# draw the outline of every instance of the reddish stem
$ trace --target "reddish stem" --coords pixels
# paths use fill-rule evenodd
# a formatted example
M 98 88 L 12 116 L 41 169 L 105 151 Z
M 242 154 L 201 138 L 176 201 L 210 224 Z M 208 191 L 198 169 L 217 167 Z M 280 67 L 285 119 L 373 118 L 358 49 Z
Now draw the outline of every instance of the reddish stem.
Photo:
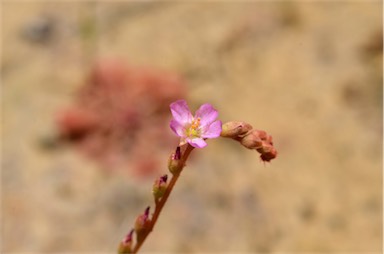
M 143 236 L 141 240 L 137 242 L 132 252 L 133 253 L 137 253 L 141 247 L 147 237 L 153 229 L 164 206 L 171 192 L 179 177 L 181 172 L 184 167 L 187 160 L 190 154 L 194 148 L 188 144 L 184 152 L 182 152 L 181 159 L 181 168 L 178 173 L 173 175 L 168 185 L 163 197 L 158 201 L 160 202 L 156 202 L 156 207 L 149 226 L 147 233 Z

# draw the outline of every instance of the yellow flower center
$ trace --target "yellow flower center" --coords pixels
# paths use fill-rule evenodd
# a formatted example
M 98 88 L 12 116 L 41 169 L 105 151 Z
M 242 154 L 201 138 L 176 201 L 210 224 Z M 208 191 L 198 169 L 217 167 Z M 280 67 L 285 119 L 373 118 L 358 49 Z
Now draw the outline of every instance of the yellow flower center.
M 200 123 L 201 118 L 200 120 L 200 118 L 196 118 L 195 120 L 194 118 L 190 126 L 187 130 L 186 132 L 187 136 L 192 137 L 199 137 L 200 135 L 200 129 L 199 131 Z

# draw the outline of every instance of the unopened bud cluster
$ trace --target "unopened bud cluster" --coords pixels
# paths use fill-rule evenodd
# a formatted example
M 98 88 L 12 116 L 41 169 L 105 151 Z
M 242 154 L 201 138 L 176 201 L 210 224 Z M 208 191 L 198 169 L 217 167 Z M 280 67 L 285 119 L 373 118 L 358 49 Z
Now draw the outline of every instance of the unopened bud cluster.
M 238 141 L 245 147 L 252 150 L 254 149 L 261 154 L 260 157 L 263 161 L 267 161 L 268 162 L 273 159 L 277 156 L 277 152 L 273 145 L 272 136 L 266 133 L 265 131 L 253 129 L 253 128 L 250 124 L 243 122 L 237 122 L 234 121 L 223 124 L 221 136 L 224 137 L 231 138 Z

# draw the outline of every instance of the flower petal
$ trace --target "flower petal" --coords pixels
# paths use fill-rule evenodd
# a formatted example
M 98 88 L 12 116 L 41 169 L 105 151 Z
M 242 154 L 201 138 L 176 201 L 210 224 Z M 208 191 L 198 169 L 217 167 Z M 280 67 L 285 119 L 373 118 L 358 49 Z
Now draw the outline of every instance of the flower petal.
M 212 105 L 207 103 L 208 104 L 203 104 L 196 112 L 195 116 L 196 118 L 200 118 L 200 123 L 202 127 L 203 128 L 208 125 L 215 121 L 218 116 L 218 111 L 215 109 L 214 109 Z
M 207 128 L 202 131 L 201 137 L 206 138 L 216 138 L 220 136 L 222 129 L 222 122 L 218 120 L 209 125 Z
M 207 144 L 204 140 L 205 139 L 199 138 L 192 138 L 194 139 L 187 138 L 186 141 L 192 146 L 196 148 L 202 148 L 208 145 Z
M 191 122 L 193 118 L 193 117 L 185 100 L 179 100 L 170 104 L 170 109 L 173 116 L 174 120 L 178 122 L 182 125 L 184 125 Z
M 170 127 L 175 133 L 176 134 L 180 137 L 184 137 L 185 135 L 185 130 L 183 125 L 182 125 L 177 121 L 173 119 L 170 122 Z

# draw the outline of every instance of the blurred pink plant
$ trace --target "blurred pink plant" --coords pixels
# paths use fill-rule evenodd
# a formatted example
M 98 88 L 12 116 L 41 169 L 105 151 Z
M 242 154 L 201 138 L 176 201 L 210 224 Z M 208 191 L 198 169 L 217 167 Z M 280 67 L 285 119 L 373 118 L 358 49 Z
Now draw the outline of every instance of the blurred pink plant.
M 101 60 L 92 67 L 84 84 L 78 92 L 72 106 L 60 112 L 57 121 L 59 134 L 62 139 L 80 148 L 82 152 L 100 162 L 109 169 L 118 168 L 122 166 L 133 168 L 135 173 L 140 176 L 153 175 L 159 170 L 159 164 L 158 151 L 168 146 L 170 150 L 176 141 L 167 129 L 169 104 L 179 98 L 185 97 L 186 92 L 183 81 L 177 76 L 171 73 L 154 69 L 133 67 L 125 65 L 122 61 L 112 60 Z M 151 140 L 150 146 L 147 140 Z

